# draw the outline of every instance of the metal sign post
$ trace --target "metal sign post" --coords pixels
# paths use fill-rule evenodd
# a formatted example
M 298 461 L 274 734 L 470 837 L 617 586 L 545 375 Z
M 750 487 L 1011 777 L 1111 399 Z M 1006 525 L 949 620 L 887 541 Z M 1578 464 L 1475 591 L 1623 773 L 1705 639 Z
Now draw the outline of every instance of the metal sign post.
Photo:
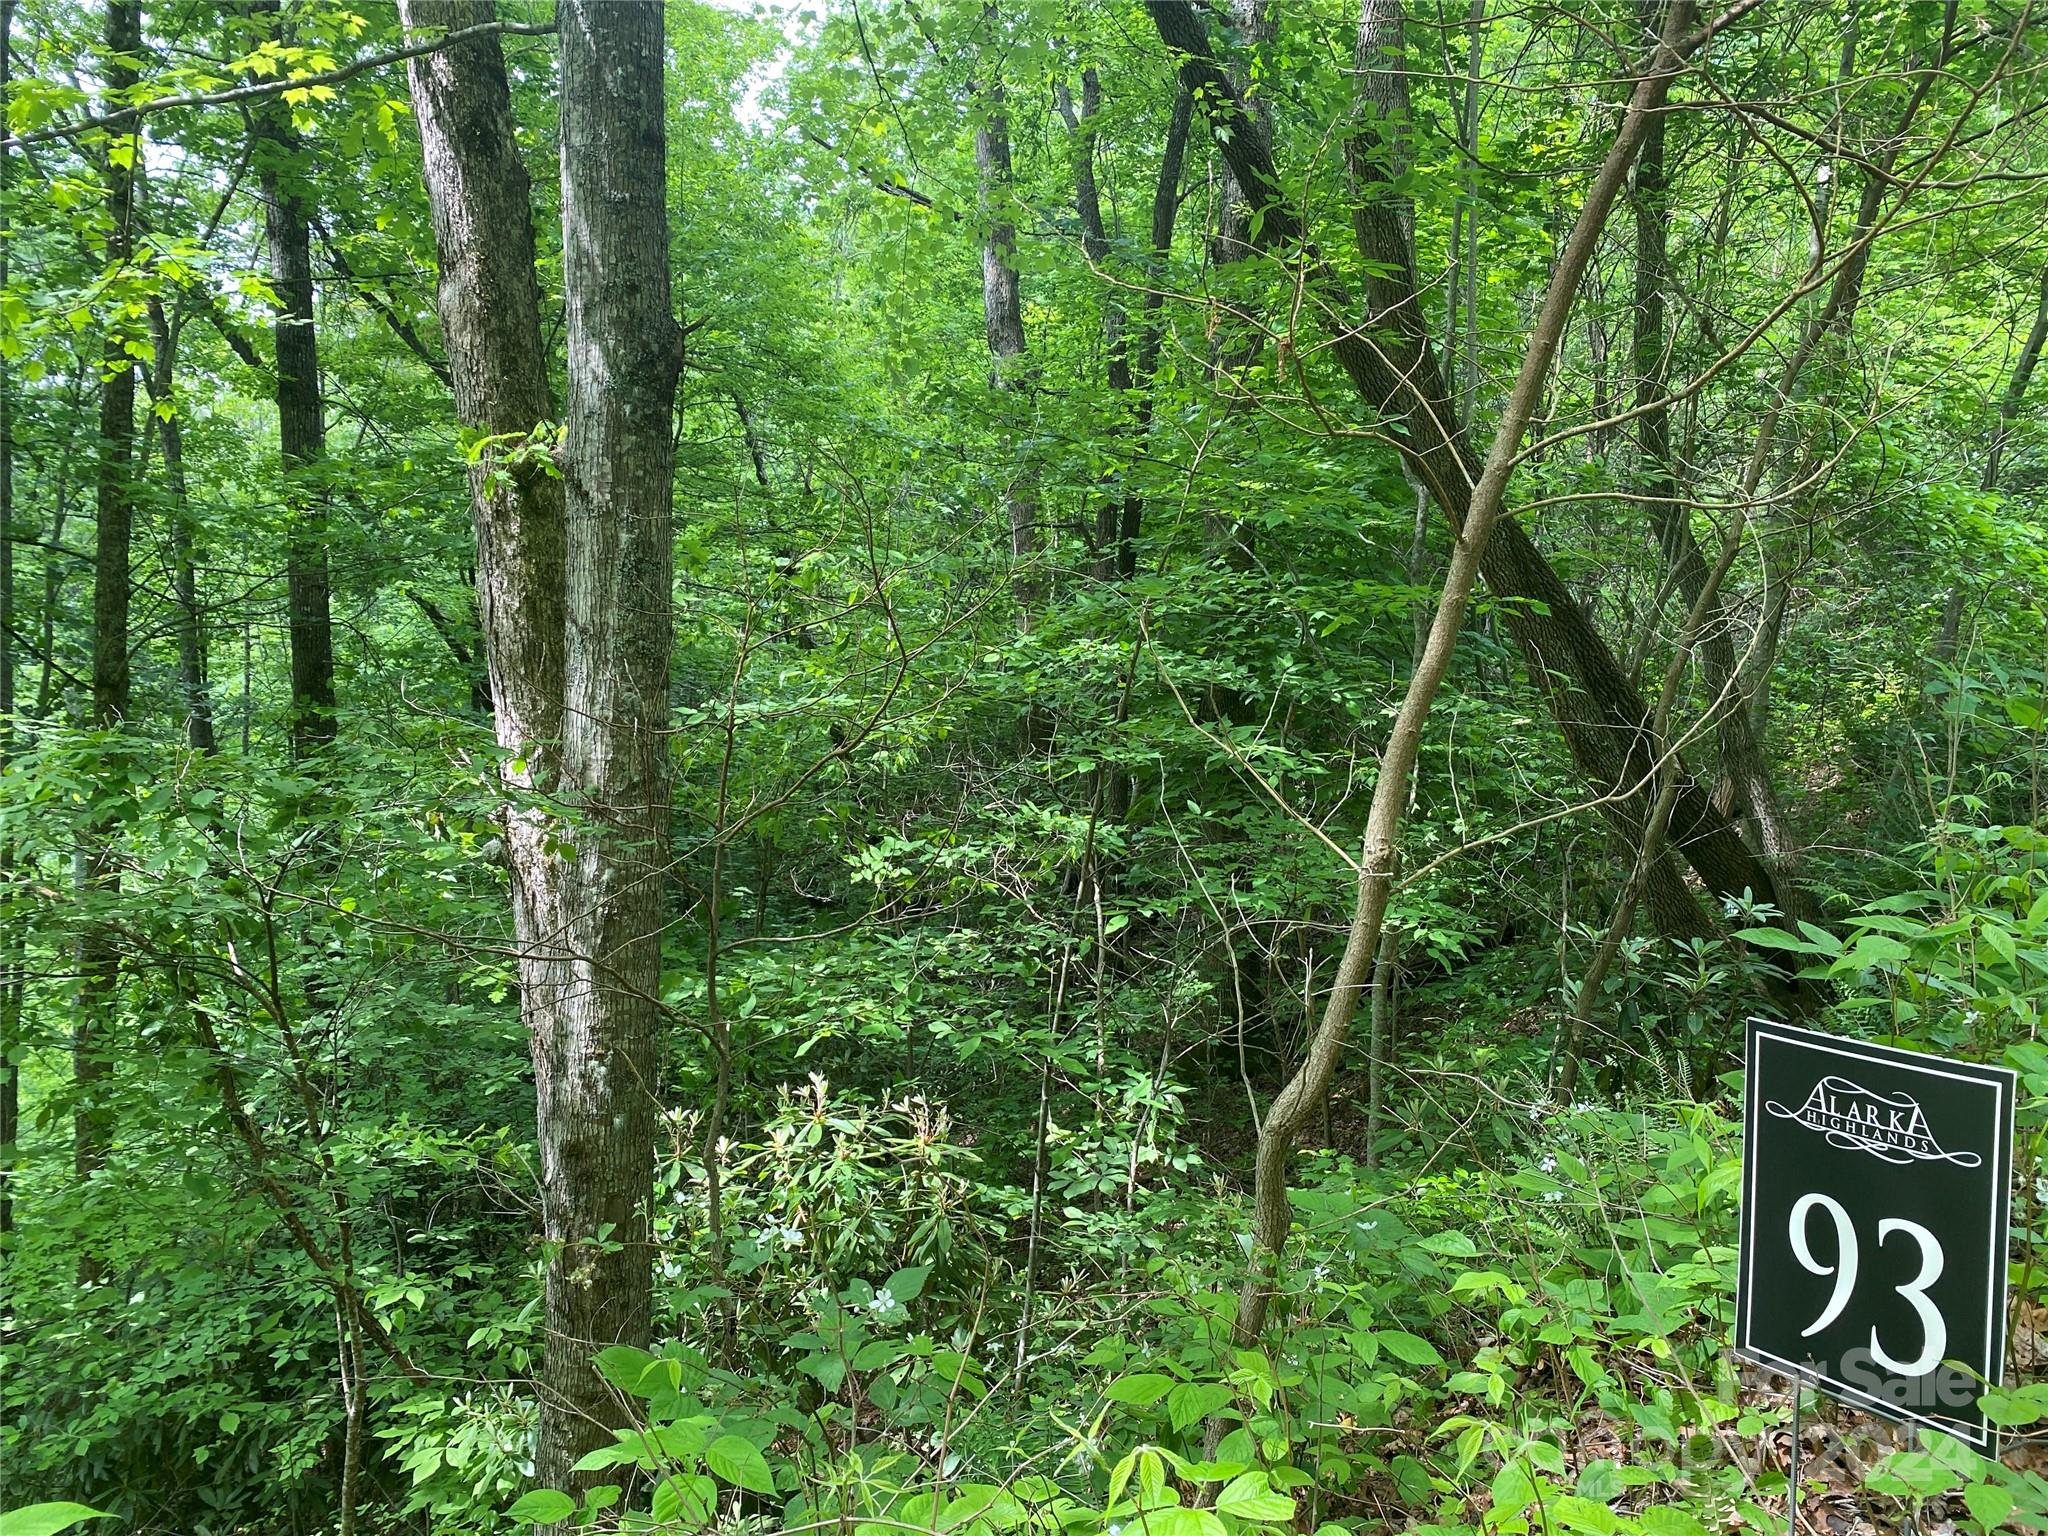
M 1798 1536 L 1799 1480 L 1802 1445 L 1801 1407 L 1804 1389 L 1803 1383 L 1794 1379 L 1792 1391 L 1791 1435 L 1787 1461 L 1788 1471 L 1788 1536 Z
M 1981 1393 L 2001 1380 L 2004 1355 L 2009 1210 L 2016 1074 L 2006 1069 L 1958 1062 L 1753 1019 L 1748 1030 L 1741 1246 L 1735 1352 L 1868 1412 L 1941 1430 L 1994 1455 L 1996 1433 L 1980 1409 Z

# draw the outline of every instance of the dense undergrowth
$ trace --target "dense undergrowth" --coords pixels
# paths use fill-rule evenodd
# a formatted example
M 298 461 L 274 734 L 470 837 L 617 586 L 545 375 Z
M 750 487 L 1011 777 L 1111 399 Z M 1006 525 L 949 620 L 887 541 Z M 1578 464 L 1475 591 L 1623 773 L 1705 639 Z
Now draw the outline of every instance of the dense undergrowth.
M 549 1250 L 507 819 L 553 817 L 535 865 L 573 853 L 607 809 L 533 788 L 495 731 L 471 492 L 550 484 L 586 421 L 458 429 L 438 242 L 395 6 L 0 3 L 12 67 L 0 185 L 5 591 L 0 700 L 0 1046 L 22 1109 L 0 1209 L 0 1536 L 79 1527 L 167 1536 L 499 1536 L 537 1525 L 724 1536 L 1563 1536 L 1724 1536 L 1786 1527 L 1793 1397 L 1730 1355 L 1744 1017 L 1796 1005 L 1810 1024 L 2015 1067 L 2022 1079 L 2002 1458 L 1804 1402 L 1802 1530 L 1820 1536 L 2048 1529 L 2048 1043 L 2047 439 L 2027 391 L 2048 331 L 2039 18 L 1995 3 L 1741 3 L 1677 90 L 1658 164 L 1615 203 L 1559 342 L 1505 505 L 1545 580 L 1481 584 L 1420 741 L 1377 993 L 1297 1148 L 1280 1294 L 1255 1347 L 1230 1337 L 1253 1252 L 1252 1150 L 1333 989 L 1367 811 L 1462 515 L 1420 494 L 1411 450 L 1427 416 L 1483 449 L 1638 67 L 1639 4 L 1407 6 L 1409 111 L 1363 113 L 1361 24 L 1404 8 L 1319 0 L 1189 10 L 1270 126 L 1283 197 L 1254 219 L 1152 18 L 1188 8 L 1021 0 L 663 8 L 666 245 L 687 363 L 675 404 L 668 690 L 646 689 L 668 804 L 653 1061 L 652 1344 L 599 1355 L 616 1417 L 587 1493 L 534 1487 Z M 505 0 L 488 113 L 530 173 L 541 368 L 566 368 L 557 6 Z M 1586 753 L 1617 720 L 1634 753 L 1662 702 L 1671 759 L 1715 816 L 1734 803 L 1742 720 L 1763 763 L 1723 839 L 1813 922 L 1663 855 L 1677 914 L 1620 909 L 1654 792 Z M 1375 224 L 1397 232 L 1447 397 L 1372 399 L 1333 360 L 1396 267 Z M 331 589 L 333 739 L 309 741 L 297 657 L 309 544 Z M 315 441 L 284 450 L 277 341 L 316 329 Z M 319 299 L 283 315 L 267 240 L 288 188 Z M 127 16 L 145 110 L 122 158 L 105 63 Z M 1703 636 L 1678 593 L 1725 546 L 1720 620 Z M 1283 200 L 1323 267 L 1255 245 Z M 289 129 L 264 136 L 252 105 L 294 71 Z M 1553 1094 L 1576 1009 L 1591 1022 L 1578 1087 Z M 1584 651 L 1603 661 L 1605 724 L 1582 720 Z M 107 385 L 142 377 L 120 461 Z M 144 229 L 112 218 L 139 162 Z M 1615 964 L 1583 988 L 1617 909 Z
M 372 1305 L 427 1378 L 378 1377 L 375 1462 L 399 1516 L 460 1533 L 563 1518 L 622 1519 L 624 1529 L 1033 1531 L 1225 1536 L 1252 1529 L 1698 1533 L 1782 1521 L 1788 1392 L 1730 1357 L 1740 1077 L 1723 1070 L 1761 950 L 1794 957 L 1834 990 L 1833 1016 L 1858 1032 L 2004 1058 L 2022 1072 L 2021 1166 L 2035 1167 L 2048 1123 L 2048 1048 L 2032 1043 L 2048 946 L 2048 842 L 2029 828 L 1946 825 L 1922 852 L 1922 885 L 1872 902 L 1800 940 L 1760 925 L 1730 945 L 1686 954 L 1645 942 L 1615 984 L 1619 1030 L 1582 1102 L 1555 1104 L 1542 1091 L 1559 1015 L 1528 949 L 1497 951 L 1411 993 L 1395 1111 L 1368 1145 L 1362 1079 L 1347 1082 L 1292 1195 L 1298 1228 L 1264 1348 L 1233 1349 L 1229 1321 L 1250 1251 L 1231 1092 L 1188 1083 L 1201 1063 L 1130 1059 L 1083 1027 L 1058 1040 L 1102 1087 L 1094 1100 L 1048 1089 L 1041 1162 L 1032 1104 L 1059 1068 L 1033 1074 L 1009 1027 L 977 1022 L 994 958 L 967 932 L 930 937 L 892 998 L 874 986 L 875 941 L 857 940 L 796 983 L 773 957 L 735 970 L 728 1001 L 757 1028 L 742 1090 L 754 1128 L 722 1148 L 720 1231 L 711 1236 L 697 1125 L 678 1111 L 661 1168 L 657 1227 L 661 1347 L 601 1357 L 637 1425 L 598 1459 L 619 1477 L 578 1504 L 527 1485 L 533 1414 L 517 1380 L 540 1346 L 526 1259 L 500 1237 L 528 1155 L 499 1129 L 426 1131 L 395 1111 L 319 1153 L 358 1207 L 377 1211 L 434 1179 L 436 1209 L 407 1244 L 358 1261 Z M 258 1506 L 314 1524 L 337 1433 L 329 1296 L 274 1242 L 264 1193 L 196 1155 L 174 1185 L 123 1187 L 118 1218 L 80 1205 L 71 1217 L 148 1237 L 68 1307 L 13 1306 L 0 1432 L 19 1487 L 82 1488 L 147 1527 L 150 1509 L 123 1499 L 176 1467 L 199 1529 L 236 1530 Z M 1886 1528 L 1912 1511 L 1987 1531 L 2048 1514 L 2027 1430 L 2048 1415 L 2048 1385 L 2020 1375 L 1988 1410 L 2016 1438 L 2003 1465 L 1935 1433 L 1918 1447 L 1808 1400 L 1842 1455 L 1809 1449 L 1809 1494 Z M 2035 1273 L 2042 1201 L 2031 1175 L 2017 1207 L 2015 1317 L 2030 1334 L 2048 1281 Z M 68 1264 L 69 1231 L 44 1222 L 15 1252 L 25 1297 L 43 1267 Z M 211 1112 L 196 1092 L 126 1134 L 168 1137 Z M 416 1065 L 389 1061 L 394 1091 L 419 1091 L 430 1040 Z M 907 1053 L 877 1080 L 856 1064 Z M 482 1116 L 491 1084 L 470 1079 Z

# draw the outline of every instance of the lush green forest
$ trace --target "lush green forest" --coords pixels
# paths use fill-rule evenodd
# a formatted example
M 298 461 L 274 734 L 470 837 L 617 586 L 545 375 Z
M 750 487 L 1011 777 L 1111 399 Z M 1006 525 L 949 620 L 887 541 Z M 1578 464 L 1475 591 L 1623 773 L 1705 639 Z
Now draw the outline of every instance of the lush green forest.
M 1968 1532 L 2048 1526 L 2048 1041 L 2048 428 L 2048 34 L 2026 0 L 555 0 L 0 0 L 0 1510 L 4 1532 L 838 1531 L 844 1536 L 1256 1536 Z M 1732 1357 L 1744 1020 L 1757 1013 L 2019 1072 L 2001 1453 L 1822 1402 Z

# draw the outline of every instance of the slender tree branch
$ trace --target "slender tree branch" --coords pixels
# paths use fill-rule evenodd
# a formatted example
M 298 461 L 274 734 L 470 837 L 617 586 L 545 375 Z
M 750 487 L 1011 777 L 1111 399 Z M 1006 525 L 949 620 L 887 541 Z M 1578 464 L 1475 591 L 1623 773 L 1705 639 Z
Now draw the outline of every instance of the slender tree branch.
M 0 141 L 0 147 L 15 149 L 117 126 L 128 132 L 139 118 L 167 110 L 243 103 L 259 100 L 287 91 L 336 84 L 372 70 L 442 50 L 463 41 L 489 35 L 552 35 L 557 29 L 553 21 L 541 23 L 493 22 L 462 29 L 421 44 L 406 45 L 365 57 L 323 73 L 261 81 L 213 92 L 192 92 L 136 103 L 120 110 L 36 130 Z

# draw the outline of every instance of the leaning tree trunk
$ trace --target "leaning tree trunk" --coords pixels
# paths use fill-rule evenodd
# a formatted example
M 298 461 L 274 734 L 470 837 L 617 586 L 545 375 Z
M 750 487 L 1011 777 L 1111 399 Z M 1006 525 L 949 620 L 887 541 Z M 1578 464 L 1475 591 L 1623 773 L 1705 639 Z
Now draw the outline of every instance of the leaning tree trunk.
M 1566 742 L 1582 779 L 1630 847 L 1641 845 L 1656 757 L 1649 708 L 1578 602 L 1515 518 L 1502 518 L 1485 548 L 1483 576 L 1497 598 L 1513 599 L 1505 621 Z M 1405 467 L 1429 492 L 1460 538 L 1481 472 L 1444 385 L 1410 265 L 1406 232 L 1396 207 L 1380 196 L 1355 201 L 1354 224 L 1365 264 L 1369 322 L 1337 332 L 1331 349 L 1362 397 L 1397 427 Z M 1266 250 L 1297 253 L 1313 295 L 1337 324 L 1346 324 L 1355 307 L 1344 283 L 1308 242 L 1303 224 L 1281 197 L 1271 141 L 1217 64 L 1201 20 L 1187 0 L 1146 0 L 1161 39 L 1180 57 L 1181 82 L 1204 103 L 1219 151 L 1242 183 L 1276 189 L 1252 237 Z M 1747 848 L 1704 787 L 1679 768 L 1670 837 L 1711 893 L 1774 899 L 1770 872 Z M 1699 938 L 1714 932 L 1712 920 L 1675 870 L 1663 869 L 1652 876 L 1645 903 L 1663 933 Z M 1365 84 L 1379 96 L 1380 118 L 1362 126 L 1352 153 L 1369 164 L 1386 155 L 1376 142 L 1408 120 L 1405 79 L 1383 71 Z
M 119 321 L 111 320 L 105 345 L 97 465 L 91 724 L 105 733 L 120 730 L 131 711 L 131 681 L 129 657 L 132 580 L 130 552 L 134 506 L 135 366 Z M 72 1043 L 75 1108 L 73 1132 L 75 1173 L 84 1182 L 104 1167 L 110 1144 L 109 1113 L 101 1101 L 111 1070 L 107 1036 L 120 963 L 111 925 L 88 913 L 78 952 L 79 996 Z M 135 183 L 142 150 L 139 128 L 132 116 L 109 134 L 106 162 L 107 266 L 114 270 L 130 260 L 134 249 Z M 104 79 L 108 101 L 122 107 L 139 77 L 135 61 L 141 45 L 140 8 L 136 0 L 115 0 L 107 10 Z M 103 902 L 119 890 L 119 870 L 114 827 L 103 824 L 91 829 L 79 857 L 81 894 Z M 78 1264 L 81 1282 L 97 1280 L 104 1271 L 97 1256 L 87 1253 Z
M 309 215 L 303 185 L 307 161 L 284 102 L 272 98 L 259 111 L 260 175 L 271 280 L 282 309 L 276 327 L 276 399 L 288 518 L 286 555 L 288 628 L 291 693 L 289 736 L 293 757 L 304 760 L 336 737 L 336 696 L 332 638 L 326 497 L 316 478 L 326 451 L 315 318 Z M 277 14 L 279 0 L 259 0 L 256 10 Z
M 547 1264 L 538 1481 L 565 1489 L 594 1480 L 568 1469 L 622 1422 L 622 1406 L 591 1365 L 603 1346 L 650 1342 L 652 1274 L 646 1227 L 660 1058 L 657 1009 L 661 899 L 669 854 L 665 752 L 672 565 L 672 405 L 682 346 L 669 306 L 660 8 L 567 0 L 558 9 L 562 47 L 561 163 L 569 388 L 559 478 L 491 453 L 471 468 L 480 609 L 509 802 L 504 817 L 524 1016 L 532 1036 Z M 488 35 L 409 62 L 441 267 L 439 304 L 460 420 L 505 446 L 552 416 L 525 171 L 517 154 L 502 49 Z M 488 0 L 400 0 L 406 27 L 439 34 L 490 20 Z
M 1329 1088 L 1378 950 L 1394 879 L 1399 834 L 1427 715 L 1444 678 L 1489 546 L 1497 530 L 1515 526 L 1504 514 L 1505 494 L 1524 432 L 1540 399 L 1578 287 L 1651 115 L 1659 111 L 1683 59 L 1678 47 L 1691 9 L 1686 0 L 1674 0 L 1664 32 L 1633 92 L 1618 132 L 1561 252 L 1486 458 L 1461 504 L 1464 516 L 1428 637 L 1388 737 L 1367 818 L 1354 915 L 1336 977 L 1302 1065 L 1282 1088 L 1260 1129 L 1255 1154 L 1256 1267 L 1240 1295 L 1234 1330 L 1239 1347 L 1255 1347 L 1264 1325 L 1291 1219 L 1287 1188 L 1294 1141 Z M 1305 244 L 1305 233 L 1271 172 L 1270 139 L 1251 123 L 1233 87 L 1208 63 L 1199 22 L 1183 3 L 1148 0 L 1165 41 L 1183 55 L 1182 79 L 1227 127 L 1218 147 L 1244 157 L 1240 173 L 1283 247 Z M 1398 0 L 1365 0 L 1357 47 L 1361 68 L 1402 53 L 1402 17 Z M 1383 100 L 1364 103 L 1368 119 L 1385 112 Z

